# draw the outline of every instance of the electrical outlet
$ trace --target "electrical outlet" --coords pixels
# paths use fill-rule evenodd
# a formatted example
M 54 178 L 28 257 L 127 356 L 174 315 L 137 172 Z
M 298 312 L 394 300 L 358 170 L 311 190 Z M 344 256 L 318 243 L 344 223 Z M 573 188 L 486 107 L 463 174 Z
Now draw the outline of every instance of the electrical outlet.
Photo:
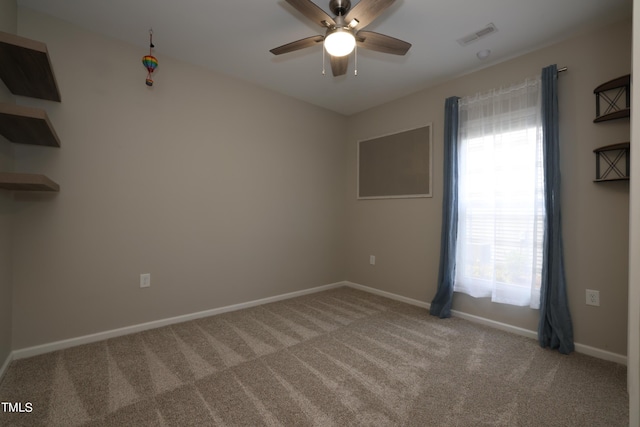
M 375 255 L 370 255 L 370 265 L 375 265 L 376 259 Z
M 600 306 L 600 303 L 599 292 L 600 291 L 587 289 L 586 292 L 586 303 L 587 305 L 596 306 Z
M 141 288 L 150 287 L 150 273 L 145 273 L 147 274 L 141 274 L 140 277 L 140 286 Z

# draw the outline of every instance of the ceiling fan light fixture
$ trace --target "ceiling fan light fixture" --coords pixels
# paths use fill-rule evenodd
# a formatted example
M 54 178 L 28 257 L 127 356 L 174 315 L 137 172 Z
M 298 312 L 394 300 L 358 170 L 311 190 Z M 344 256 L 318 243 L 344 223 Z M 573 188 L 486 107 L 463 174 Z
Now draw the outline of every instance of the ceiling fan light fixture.
M 340 57 L 348 55 L 354 50 L 356 43 L 354 33 L 346 28 L 336 28 L 329 31 L 324 40 L 324 47 L 331 56 Z
M 405 55 L 411 46 L 410 43 L 379 33 L 363 30 L 397 0 L 357 0 L 355 8 L 351 8 L 351 0 L 329 0 L 329 8 L 333 16 L 331 16 L 315 3 L 316 0 L 286 0 L 287 3 L 312 22 L 324 28 L 324 33 L 294 41 L 270 50 L 273 55 L 280 55 L 315 46 L 323 41 L 323 75 L 325 74 L 324 65 L 327 53 L 330 57 L 331 70 L 334 77 L 342 76 L 347 72 L 349 60 L 349 54 L 355 51 L 357 60 L 357 51 L 361 48 L 388 54 Z

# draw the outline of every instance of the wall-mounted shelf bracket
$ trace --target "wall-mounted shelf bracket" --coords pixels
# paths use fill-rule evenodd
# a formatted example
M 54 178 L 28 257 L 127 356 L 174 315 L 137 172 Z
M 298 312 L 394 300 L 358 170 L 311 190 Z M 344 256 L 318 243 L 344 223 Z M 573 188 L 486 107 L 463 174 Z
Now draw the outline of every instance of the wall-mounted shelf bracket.
M 629 180 L 630 174 L 630 142 L 614 144 L 595 149 L 594 152 L 596 155 L 596 178 L 593 182 L 598 182 L 622 180 Z
M 594 89 L 594 93 L 596 97 L 596 116 L 594 123 L 622 118 L 630 116 L 630 75 L 626 75 L 612 80 L 601 85 Z

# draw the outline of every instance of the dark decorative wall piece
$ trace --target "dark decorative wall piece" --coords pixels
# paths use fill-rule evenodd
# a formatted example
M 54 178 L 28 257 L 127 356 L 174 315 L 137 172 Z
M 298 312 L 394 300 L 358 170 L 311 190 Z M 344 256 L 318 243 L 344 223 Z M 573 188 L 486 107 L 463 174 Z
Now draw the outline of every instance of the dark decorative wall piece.
M 618 119 L 630 116 L 630 75 L 626 75 L 612 80 L 601 85 L 594 89 L 594 93 L 596 97 L 596 116 L 594 123 L 610 120 Z
M 614 144 L 598 148 L 594 150 L 596 157 L 596 178 L 594 182 L 625 180 L 629 180 L 630 164 L 630 159 L 629 157 L 630 145 L 629 141 L 624 143 Z

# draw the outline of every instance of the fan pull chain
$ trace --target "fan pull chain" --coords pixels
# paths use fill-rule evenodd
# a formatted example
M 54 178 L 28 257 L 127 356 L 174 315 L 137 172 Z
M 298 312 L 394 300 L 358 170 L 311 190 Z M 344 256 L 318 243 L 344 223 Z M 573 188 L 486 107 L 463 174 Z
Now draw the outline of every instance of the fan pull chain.
M 358 75 L 357 68 L 357 52 L 358 48 L 357 47 L 357 43 L 354 50 L 355 61 L 354 68 L 355 66 L 354 72 L 354 76 L 356 76 Z
M 323 45 L 322 52 L 323 52 L 322 59 L 323 57 L 322 64 L 322 74 L 324 77 L 325 73 L 325 50 Z

